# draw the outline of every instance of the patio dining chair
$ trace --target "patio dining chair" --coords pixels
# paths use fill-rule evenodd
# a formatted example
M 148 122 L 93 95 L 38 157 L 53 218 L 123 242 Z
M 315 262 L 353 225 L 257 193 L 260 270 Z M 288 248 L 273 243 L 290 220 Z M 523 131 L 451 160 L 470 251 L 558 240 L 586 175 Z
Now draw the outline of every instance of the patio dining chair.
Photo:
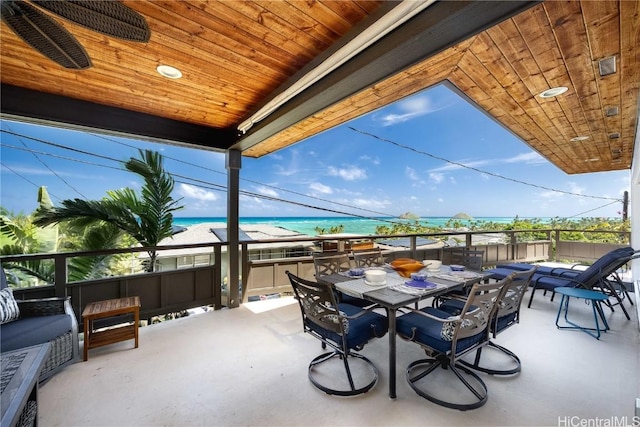
M 349 271 L 352 267 L 352 264 L 348 252 L 321 252 L 319 253 L 314 253 L 313 258 L 316 278 L 318 279 L 322 276 L 336 274 Z M 372 302 L 345 294 L 335 290 L 339 302 L 343 302 L 360 307 L 367 307 L 372 305 Z
M 494 339 L 501 333 L 512 326 L 519 323 L 521 304 L 537 266 L 533 266 L 530 270 L 518 271 L 511 274 L 511 282 L 503 287 L 497 303 L 497 312 L 490 324 L 490 335 Z M 521 371 L 521 362 L 518 356 L 510 350 L 497 344 L 494 340 L 490 339 L 486 346 L 478 348 L 472 363 L 465 360 L 459 360 L 462 364 L 475 370 L 494 375 L 512 375 Z M 480 364 L 484 347 L 496 349 L 505 354 L 515 363 L 512 368 L 495 368 Z M 460 315 L 467 299 L 453 298 L 441 303 L 438 308 L 453 315 Z
M 485 284 L 475 284 L 471 289 L 459 316 L 453 316 L 448 312 L 432 307 L 428 307 L 421 310 L 414 310 L 397 318 L 396 329 L 397 333 L 401 338 L 415 342 L 424 349 L 428 357 L 410 363 L 406 371 L 406 378 L 411 388 L 419 395 L 436 404 L 450 408 L 461 410 L 475 409 L 485 404 L 488 396 L 487 387 L 479 376 L 460 362 L 461 358 L 485 345 L 489 342 L 489 326 L 494 315 L 502 288 L 509 285 L 513 278 L 509 276 L 497 282 Z M 451 372 L 459 382 L 448 382 L 442 385 L 441 378 L 452 377 Z M 439 366 L 447 372 L 440 376 L 436 374 L 427 379 Z
M 382 266 L 385 262 L 384 258 L 382 255 L 381 249 L 378 246 L 377 248 L 360 250 L 354 250 L 352 253 L 354 261 L 356 267 L 361 268 L 373 267 Z
M 308 368 L 308 376 L 313 385 L 327 394 L 342 396 L 350 396 L 366 393 L 378 382 L 378 371 L 375 365 L 366 357 L 358 353 L 371 339 L 384 337 L 388 330 L 388 321 L 386 317 L 373 311 L 343 303 L 337 303 L 331 286 L 302 279 L 287 271 L 293 289 L 301 310 L 304 332 L 308 333 L 322 342 L 323 348 L 329 346 L 334 350 L 319 355 L 312 360 Z M 345 376 L 341 379 L 335 379 L 336 374 L 335 364 L 329 364 L 333 360 L 341 360 Z M 350 361 L 363 365 L 352 371 Z M 338 383 L 334 385 L 327 385 L 326 382 Z M 360 376 L 353 375 L 356 371 Z
M 483 267 L 484 257 L 484 251 L 482 250 L 471 249 L 464 247 L 454 248 L 449 249 L 450 255 L 449 263 L 456 265 L 464 265 L 467 269 L 475 271 L 481 271 Z

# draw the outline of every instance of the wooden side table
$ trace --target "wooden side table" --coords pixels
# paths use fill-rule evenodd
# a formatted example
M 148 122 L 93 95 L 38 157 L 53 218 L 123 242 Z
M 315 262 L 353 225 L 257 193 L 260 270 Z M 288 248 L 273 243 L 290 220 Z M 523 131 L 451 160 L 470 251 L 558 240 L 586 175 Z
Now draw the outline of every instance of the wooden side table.
M 130 339 L 135 339 L 135 348 L 138 348 L 139 341 L 138 334 L 139 315 L 140 301 L 138 296 L 93 302 L 87 305 L 82 314 L 84 326 L 84 342 L 83 355 L 84 361 L 88 361 L 88 350 L 94 348 Z M 123 326 L 116 327 L 100 331 L 95 331 L 93 327 L 94 320 L 118 316 L 125 314 L 134 314 L 134 323 Z

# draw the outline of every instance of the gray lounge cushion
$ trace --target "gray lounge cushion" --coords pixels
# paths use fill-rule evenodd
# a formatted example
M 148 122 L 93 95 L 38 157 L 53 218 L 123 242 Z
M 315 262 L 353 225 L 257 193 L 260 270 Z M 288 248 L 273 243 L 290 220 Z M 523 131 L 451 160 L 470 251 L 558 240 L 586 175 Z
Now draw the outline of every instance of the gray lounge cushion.
M 0 336 L 0 346 L 2 352 L 15 350 L 19 348 L 41 344 L 54 339 L 72 330 L 72 323 L 71 316 L 64 314 L 59 315 L 39 316 L 22 318 L 18 321 L 2 324 Z

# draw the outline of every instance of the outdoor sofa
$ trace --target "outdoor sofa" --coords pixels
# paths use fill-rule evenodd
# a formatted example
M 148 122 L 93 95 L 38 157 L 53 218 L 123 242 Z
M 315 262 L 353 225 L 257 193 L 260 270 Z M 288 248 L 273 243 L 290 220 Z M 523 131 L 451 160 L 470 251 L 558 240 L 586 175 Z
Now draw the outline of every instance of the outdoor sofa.
M 0 349 L 2 353 L 48 342 L 50 343 L 50 353 L 40 375 L 39 381 L 43 382 L 67 365 L 74 363 L 78 360 L 79 350 L 77 320 L 70 303 L 70 298 L 52 298 L 25 300 L 14 300 L 12 291 L 8 287 L 4 270 L 0 268 L 1 281 L 0 292 L 1 297 L 2 323 L 0 327 Z

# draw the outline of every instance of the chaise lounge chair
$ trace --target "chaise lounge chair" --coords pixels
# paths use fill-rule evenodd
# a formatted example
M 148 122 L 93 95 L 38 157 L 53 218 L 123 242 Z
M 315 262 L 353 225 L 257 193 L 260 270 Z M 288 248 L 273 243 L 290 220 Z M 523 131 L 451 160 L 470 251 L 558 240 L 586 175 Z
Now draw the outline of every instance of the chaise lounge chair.
M 620 305 L 626 317 L 630 319 L 629 315 L 622 303 L 622 299 L 611 282 L 610 276 L 633 258 L 636 253 L 632 247 L 623 247 L 611 251 L 600 258 L 584 271 L 565 269 L 553 269 L 549 270 L 538 268 L 531 281 L 532 290 L 528 305 L 530 309 L 536 289 L 540 289 L 553 291 L 558 287 L 578 287 L 588 289 L 595 289 L 603 292 L 617 300 L 615 304 L 608 304 L 613 311 L 613 305 Z M 526 264 L 506 264 L 490 270 L 494 278 L 505 277 L 514 271 L 521 270 Z

